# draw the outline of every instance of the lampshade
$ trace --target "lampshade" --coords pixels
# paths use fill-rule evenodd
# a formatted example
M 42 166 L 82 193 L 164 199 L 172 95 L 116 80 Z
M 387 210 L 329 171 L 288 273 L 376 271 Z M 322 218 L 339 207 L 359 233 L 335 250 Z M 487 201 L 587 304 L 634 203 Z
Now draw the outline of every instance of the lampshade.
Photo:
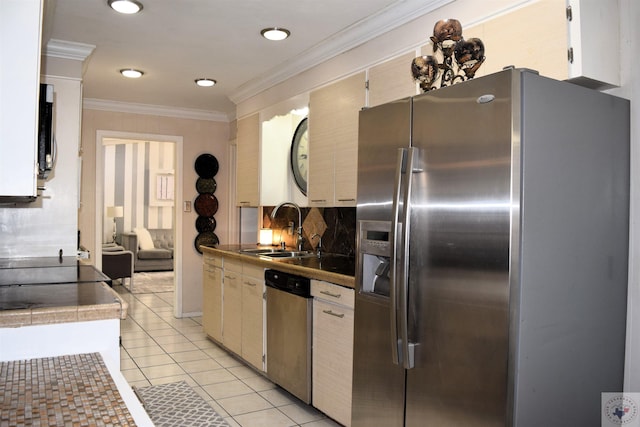
M 123 217 L 124 213 L 123 210 L 123 206 L 110 206 L 108 207 L 107 208 L 107 216 L 113 218 L 119 217 Z
M 273 241 L 273 238 L 272 229 L 265 228 L 261 228 L 259 234 L 259 244 L 262 245 L 272 245 Z

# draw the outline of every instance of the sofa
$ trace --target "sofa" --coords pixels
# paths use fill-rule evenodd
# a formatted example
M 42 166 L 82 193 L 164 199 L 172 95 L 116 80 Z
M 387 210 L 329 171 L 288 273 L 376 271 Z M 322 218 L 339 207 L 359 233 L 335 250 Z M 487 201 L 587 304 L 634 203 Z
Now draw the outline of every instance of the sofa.
M 173 255 L 174 251 L 173 242 L 173 229 L 155 229 L 137 228 L 130 232 L 123 233 L 120 237 L 122 246 L 134 254 L 134 272 L 153 271 L 173 271 Z

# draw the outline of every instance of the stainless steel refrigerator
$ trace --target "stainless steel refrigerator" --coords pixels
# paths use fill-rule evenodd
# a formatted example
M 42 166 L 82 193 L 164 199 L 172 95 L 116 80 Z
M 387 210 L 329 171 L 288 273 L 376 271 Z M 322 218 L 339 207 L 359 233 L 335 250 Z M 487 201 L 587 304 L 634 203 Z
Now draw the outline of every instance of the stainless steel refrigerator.
M 539 75 L 529 70 L 511 69 L 410 98 L 363 110 L 360 114 L 357 219 L 358 223 L 352 421 L 352 427 L 497 426 L 600 426 L 601 392 L 622 392 L 625 340 L 628 251 L 629 169 L 629 101 Z

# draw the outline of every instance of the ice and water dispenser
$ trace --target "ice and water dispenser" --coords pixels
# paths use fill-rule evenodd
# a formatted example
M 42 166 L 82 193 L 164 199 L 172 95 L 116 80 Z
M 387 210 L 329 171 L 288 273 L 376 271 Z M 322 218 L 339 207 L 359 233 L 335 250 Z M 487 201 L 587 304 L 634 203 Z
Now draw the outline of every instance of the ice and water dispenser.
M 361 270 L 359 274 L 362 281 L 360 292 L 389 297 L 389 285 L 390 259 L 391 251 L 390 236 L 391 222 L 385 221 L 359 221 L 359 265 Z

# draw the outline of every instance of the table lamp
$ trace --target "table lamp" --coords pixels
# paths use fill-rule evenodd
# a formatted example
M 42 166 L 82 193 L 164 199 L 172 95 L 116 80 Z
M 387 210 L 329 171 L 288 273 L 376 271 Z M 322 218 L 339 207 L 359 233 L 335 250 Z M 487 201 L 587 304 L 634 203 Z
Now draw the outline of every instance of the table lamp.
M 114 244 L 116 241 L 117 232 L 116 219 L 117 218 L 123 217 L 124 213 L 123 210 L 123 206 L 111 206 L 107 207 L 107 216 L 113 218 L 113 231 L 112 240 Z

